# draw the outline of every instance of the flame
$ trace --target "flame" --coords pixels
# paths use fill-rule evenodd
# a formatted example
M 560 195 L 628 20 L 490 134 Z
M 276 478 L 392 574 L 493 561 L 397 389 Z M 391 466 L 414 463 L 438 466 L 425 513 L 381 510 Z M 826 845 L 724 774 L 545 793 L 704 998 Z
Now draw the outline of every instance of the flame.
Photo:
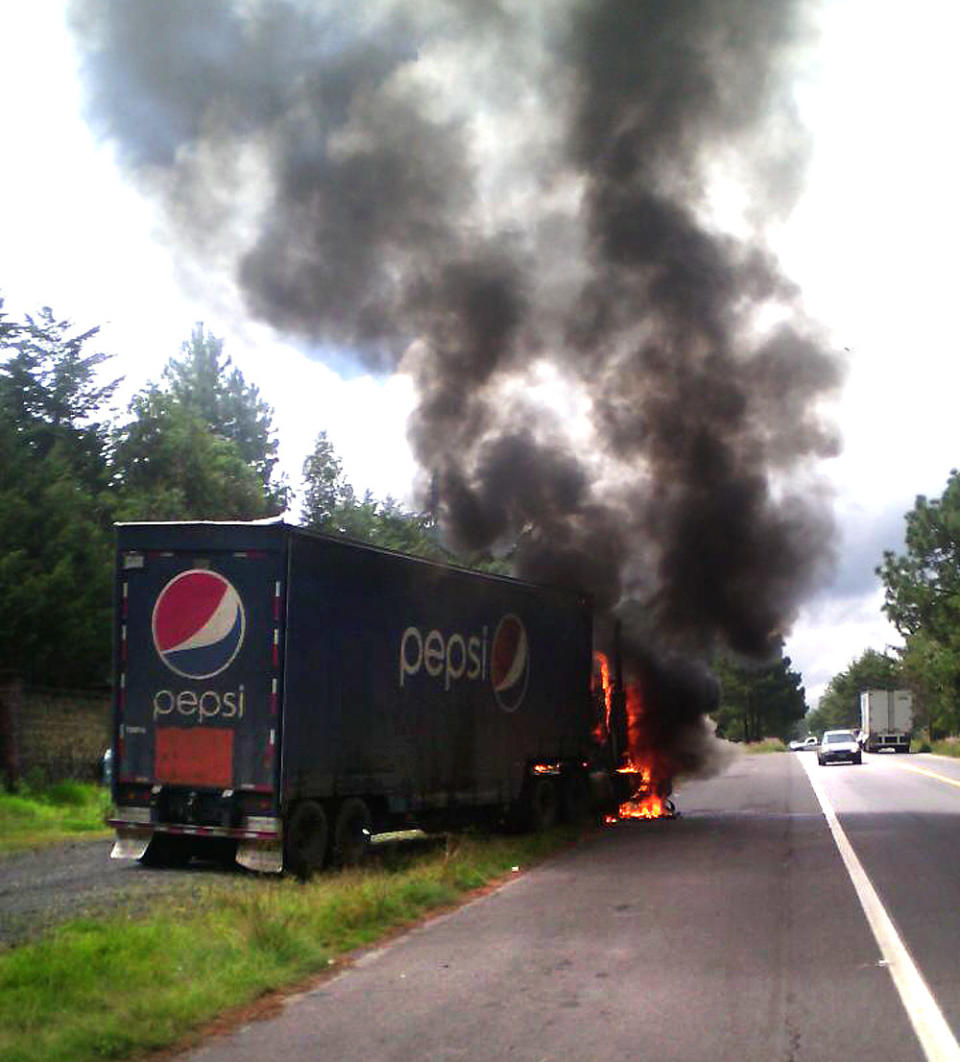
M 633 818 L 650 819 L 675 816 L 673 806 L 668 799 L 672 786 L 670 768 L 658 758 L 652 748 L 652 743 L 645 733 L 643 696 L 640 682 L 625 687 L 627 726 L 627 747 L 622 765 L 616 770 L 619 776 L 629 776 L 629 797 L 619 805 L 617 814 L 609 814 L 604 817 L 605 824 L 613 824 L 624 819 Z M 609 659 L 603 652 L 595 651 L 592 687 L 599 716 L 592 735 L 601 746 L 609 739 L 613 691 Z
M 602 698 L 603 713 L 593 731 L 594 738 L 601 744 L 606 741 L 609 731 L 609 723 L 611 707 L 611 687 L 609 661 L 607 656 L 599 651 L 594 651 L 594 667 L 592 687 L 594 693 Z
M 668 798 L 673 787 L 668 766 L 659 759 L 644 736 L 644 707 L 641 685 L 634 684 L 625 687 L 626 703 L 628 748 L 624 764 L 617 770 L 619 775 L 632 776 L 631 795 L 620 804 L 617 816 L 607 816 L 615 822 L 624 819 L 652 819 L 675 816 L 675 812 Z
M 654 819 L 667 816 L 672 813 L 667 807 L 664 799 L 657 791 L 658 787 L 653 780 L 653 770 L 651 765 L 629 761 L 627 765 L 619 769 L 618 773 L 634 775 L 636 780 L 631 797 L 620 805 L 618 815 L 619 819 L 634 818 Z

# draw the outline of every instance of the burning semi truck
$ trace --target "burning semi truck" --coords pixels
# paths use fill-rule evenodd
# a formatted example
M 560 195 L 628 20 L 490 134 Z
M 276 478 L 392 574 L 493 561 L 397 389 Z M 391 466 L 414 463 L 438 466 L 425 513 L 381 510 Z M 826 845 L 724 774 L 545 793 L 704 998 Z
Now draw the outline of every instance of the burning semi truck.
M 618 655 L 595 654 L 591 603 L 583 595 L 435 563 L 270 521 L 255 523 L 142 523 L 118 525 L 116 596 L 113 818 L 117 839 L 112 855 L 160 865 L 182 863 L 197 855 L 224 854 L 252 870 L 308 874 L 331 862 L 356 862 L 375 833 L 405 828 L 444 829 L 472 821 L 510 821 L 532 830 L 591 815 L 653 817 L 669 810 L 669 781 L 656 778 L 630 747 L 631 719 L 641 710 L 624 688 Z

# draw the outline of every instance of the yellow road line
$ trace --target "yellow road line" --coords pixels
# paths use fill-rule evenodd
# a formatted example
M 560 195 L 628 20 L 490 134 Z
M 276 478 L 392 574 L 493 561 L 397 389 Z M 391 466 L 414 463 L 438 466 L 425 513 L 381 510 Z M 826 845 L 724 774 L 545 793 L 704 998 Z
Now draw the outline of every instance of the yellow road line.
M 906 764 L 898 763 L 896 766 L 900 769 L 911 771 L 915 773 L 926 775 L 933 778 L 954 786 L 960 789 L 960 780 L 955 779 L 924 768 Z

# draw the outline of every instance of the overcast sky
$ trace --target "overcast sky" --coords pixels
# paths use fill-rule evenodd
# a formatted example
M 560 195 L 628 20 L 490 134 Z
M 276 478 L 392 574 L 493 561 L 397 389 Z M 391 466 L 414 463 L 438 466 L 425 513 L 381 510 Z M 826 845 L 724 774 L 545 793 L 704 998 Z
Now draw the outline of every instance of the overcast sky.
M 955 106 L 960 93 L 953 52 L 960 28 L 960 6 L 950 0 L 921 0 L 909 6 L 884 0 L 835 0 L 818 7 L 821 36 L 794 97 L 814 145 L 800 200 L 789 218 L 768 234 L 786 274 L 802 288 L 804 305 L 847 359 L 847 383 L 831 411 L 843 434 L 843 454 L 823 464 L 843 538 L 831 584 L 807 604 L 788 641 L 788 651 L 803 674 L 812 705 L 830 677 L 868 647 L 881 649 L 898 640 L 879 612 L 882 596 L 874 570 L 885 549 L 901 545 L 904 515 L 917 493 L 939 495 L 957 458 L 958 338 L 954 325 L 960 216 Z M 97 143 L 84 122 L 76 64 L 61 2 L 49 1 L 0 7 L 0 36 L 6 42 L 0 72 L 0 120 L 5 150 L 0 172 L 0 292 L 13 315 L 47 304 L 82 328 L 101 325 L 101 348 L 116 354 L 126 396 L 157 375 L 199 320 L 226 340 L 226 350 L 275 409 L 284 466 L 294 479 L 318 429 L 329 432 L 355 488 L 409 500 L 415 466 L 405 439 L 405 421 L 414 404 L 413 387 L 404 375 L 378 378 L 311 359 L 267 328 L 245 318 L 229 285 L 188 283 L 157 223 L 154 207 L 121 177 L 110 147 Z

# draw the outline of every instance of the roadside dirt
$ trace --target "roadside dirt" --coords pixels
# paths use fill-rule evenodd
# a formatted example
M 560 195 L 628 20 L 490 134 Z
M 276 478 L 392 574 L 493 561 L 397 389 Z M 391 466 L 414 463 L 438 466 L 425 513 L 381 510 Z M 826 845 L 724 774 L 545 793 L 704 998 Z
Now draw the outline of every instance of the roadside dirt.
M 0 856 L 0 948 L 22 943 L 71 918 L 100 914 L 123 907 L 134 913 L 143 911 L 154 897 L 171 895 L 207 883 L 241 879 L 246 876 L 242 872 L 213 865 L 196 865 L 180 870 L 146 868 L 136 862 L 110 860 L 111 840 L 69 842 L 33 851 Z

